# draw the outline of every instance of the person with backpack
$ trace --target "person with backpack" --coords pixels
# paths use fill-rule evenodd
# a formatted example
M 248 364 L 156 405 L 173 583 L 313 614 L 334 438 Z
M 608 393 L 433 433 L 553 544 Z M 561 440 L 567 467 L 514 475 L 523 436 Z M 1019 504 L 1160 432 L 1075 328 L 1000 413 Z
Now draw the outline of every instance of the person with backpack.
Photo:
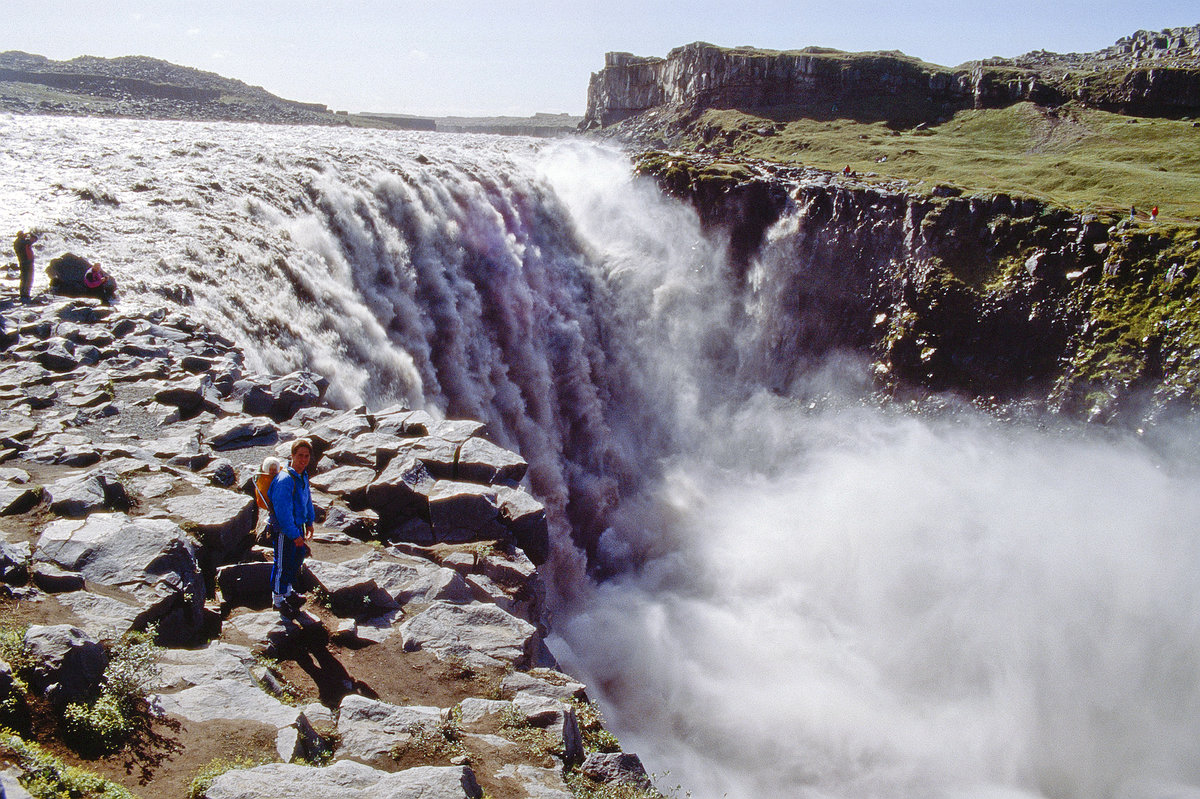
M 23 302 L 28 302 L 31 298 L 31 291 L 33 276 L 34 259 L 33 244 L 37 242 L 40 236 L 36 233 L 27 233 L 23 230 L 18 232 L 14 242 L 14 250 L 18 259 L 20 274 L 19 284 L 20 290 L 20 297 Z
M 287 470 L 281 470 L 271 483 L 268 492 L 271 515 L 277 528 L 274 547 L 274 560 L 271 576 L 273 606 L 285 614 L 293 613 L 303 605 L 305 599 L 294 588 L 303 559 L 309 552 L 307 541 L 312 538 L 315 515 L 307 471 L 312 459 L 312 445 L 307 439 L 298 439 L 291 445 L 291 458 Z

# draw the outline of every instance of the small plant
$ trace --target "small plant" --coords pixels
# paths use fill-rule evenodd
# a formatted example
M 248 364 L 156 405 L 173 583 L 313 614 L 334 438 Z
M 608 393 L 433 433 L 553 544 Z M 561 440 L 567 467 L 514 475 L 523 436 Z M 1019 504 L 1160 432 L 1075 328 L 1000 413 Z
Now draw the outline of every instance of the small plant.
M 410 752 L 415 752 L 428 759 L 461 757 L 467 754 L 463 744 L 464 731 L 461 724 L 461 706 L 456 705 L 445 718 L 435 726 L 415 725 L 409 730 L 410 738 L 395 745 L 391 751 L 392 758 L 399 760 Z
M 250 769 L 272 761 L 267 757 L 252 758 L 244 755 L 231 760 L 224 758 L 215 758 L 199 770 L 191 782 L 188 795 L 189 799 L 201 799 L 218 777 L 229 771 L 239 769 Z
M 573 769 L 566 772 L 564 776 L 566 782 L 571 791 L 577 799 L 665 799 L 664 795 L 652 787 L 645 787 L 627 783 L 608 783 L 598 782 Z
M 503 736 L 523 746 L 532 755 L 536 757 L 551 755 L 562 757 L 564 753 L 563 742 L 544 729 L 532 725 L 526 718 L 513 708 L 508 708 L 501 713 L 501 732 Z
M 7 662 L 15 674 L 21 674 L 33 666 L 33 658 L 23 639 L 29 625 L 0 624 L 0 660 Z
M 604 727 L 603 716 L 597 704 L 576 699 L 571 699 L 567 702 L 575 709 L 585 752 L 589 753 L 598 752 L 608 753 L 621 751 L 620 743 L 616 737 Z
M 122 786 L 102 778 L 86 770 L 64 764 L 61 760 L 43 751 L 37 744 L 29 742 L 5 730 L 0 736 L 0 750 L 11 754 L 22 774 L 21 781 L 26 790 L 36 799 L 72 799 L 85 796 L 94 799 L 138 799 L 135 795 Z
M 146 703 L 148 694 L 162 672 L 156 662 L 159 647 L 153 643 L 155 631 L 151 629 L 146 632 L 131 631 L 110 646 L 109 663 L 104 673 L 99 696 L 91 704 L 71 703 L 64 710 L 62 720 L 65 737 L 82 754 L 107 754 L 117 750 L 132 736 L 147 724 Z

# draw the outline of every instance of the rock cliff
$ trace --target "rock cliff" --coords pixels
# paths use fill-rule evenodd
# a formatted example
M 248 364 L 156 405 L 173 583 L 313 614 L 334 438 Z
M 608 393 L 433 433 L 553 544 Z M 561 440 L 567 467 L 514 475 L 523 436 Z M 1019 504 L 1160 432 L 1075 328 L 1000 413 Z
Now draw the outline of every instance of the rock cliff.
M 634 56 L 628 53 L 607 53 L 604 68 L 591 76 L 583 129 L 605 128 L 652 109 L 804 107 L 846 111 L 849 106 L 878 118 L 897 117 L 905 122 L 934 119 L 964 107 L 993 107 L 1027 100 L 1053 105 L 1072 100 L 1123 113 L 1177 116 L 1200 110 L 1200 25 L 1154 33 L 1140 32 L 1096 53 L 1061 55 L 1037 51 L 1015 59 L 990 59 L 948 68 L 925 63 L 897 52 L 849 53 L 815 47 L 783 52 L 744 48 L 724 48 L 700 42 L 673 49 L 666 58 Z
M 1200 409 L 1200 317 L 1191 311 L 1200 293 L 1200 243 L 1196 228 L 1076 213 L 1005 195 L 967 197 L 951 187 L 936 187 L 929 196 L 911 194 L 903 184 L 869 184 L 851 177 L 765 163 L 722 163 L 709 157 L 649 152 L 640 158 L 640 170 L 657 178 L 666 190 L 694 204 L 708 228 L 725 231 L 743 271 L 744 291 L 765 286 L 778 306 L 767 315 L 780 321 L 762 334 L 758 362 L 770 365 L 772 382 L 783 389 L 813 356 L 848 348 L 872 358 L 879 385 L 902 394 L 913 388 L 956 392 L 982 404 L 1026 402 L 1086 419 L 1138 424 Z M 790 224 L 767 240 L 766 230 L 785 216 Z

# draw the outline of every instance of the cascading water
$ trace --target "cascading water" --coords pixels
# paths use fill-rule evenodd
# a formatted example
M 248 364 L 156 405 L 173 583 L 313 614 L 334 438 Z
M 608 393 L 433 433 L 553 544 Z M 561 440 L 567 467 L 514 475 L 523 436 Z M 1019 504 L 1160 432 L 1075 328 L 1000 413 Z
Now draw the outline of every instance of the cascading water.
M 485 419 L 498 442 L 519 449 L 531 464 L 530 483 L 556 519 L 556 652 L 598 695 L 624 744 L 700 797 L 1026 796 L 1099 797 L 1200 796 L 1200 538 L 1193 531 L 1200 504 L 1193 467 L 1132 437 L 1001 425 L 964 410 L 928 418 L 872 403 L 862 387 L 863 365 L 846 356 L 798 370 L 781 354 L 800 323 L 784 294 L 790 241 L 804 225 L 802 208 L 784 218 L 744 282 L 726 274 L 721 245 L 702 235 L 694 214 L 633 179 L 623 157 L 585 145 L 416 134 L 242 125 L 0 117 L 0 230 L 42 227 L 41 260 L 68 250 L 102 261 L 118 278 L 127 304 L 175 302 L 237 338 L 260 367 L 279 372 L 306 365 L 330 376 L 334 400 L 378 406 L 400 399 L 449 415 Z M 576 544 L 587 547 L 605 580 L 587 580 Z

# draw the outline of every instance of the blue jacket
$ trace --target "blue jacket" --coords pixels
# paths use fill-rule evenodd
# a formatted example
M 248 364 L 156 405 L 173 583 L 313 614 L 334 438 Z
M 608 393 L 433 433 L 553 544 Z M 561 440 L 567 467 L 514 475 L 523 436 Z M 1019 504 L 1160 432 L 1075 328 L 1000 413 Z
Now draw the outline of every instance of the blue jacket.
M 275 521 L 280 531 L 290 539 L 303 538 L 306 526 L 314 523 L 315 517 L 307 473 L 299 474 L 289 467 L 274 478 L 268 490 L 269 498 Z

